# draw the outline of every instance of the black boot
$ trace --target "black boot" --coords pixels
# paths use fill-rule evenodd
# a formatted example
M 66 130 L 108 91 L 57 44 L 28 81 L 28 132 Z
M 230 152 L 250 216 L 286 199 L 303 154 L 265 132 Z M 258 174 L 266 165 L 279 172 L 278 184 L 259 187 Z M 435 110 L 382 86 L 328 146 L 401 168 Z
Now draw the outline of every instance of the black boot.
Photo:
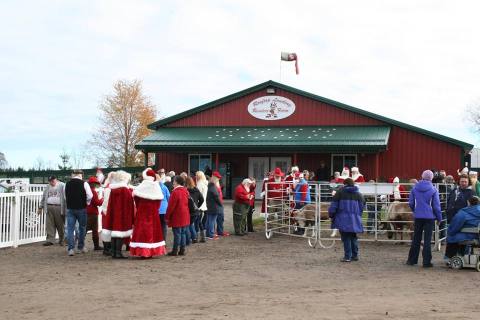
M 185 247 L 180 247 L 180 252 L 179 250 L 178 255 L 183 256 L 185 255 Z
M 123 238 L 112 238 L 112 257 L 115 259 L 125 259 L 128 257 L 123 256 L 121 251 L 123 243 Z M 113 247 L 114 245 L 114 249 Z
M 206 242 L 205 237 L 205 231 L 201 230 L 200 233 L 200 238 L 199 242 L 201 243 L 205 243 Z
M 111 241 L 110 254 L 112 258 L 115 258 L 116 249 L 117 241 L 116 243 L 116 238 L 111 238 Z
M 103 242 L 103 247 L 104 245 L 103 251 L 103 255 L 108 256 L 112 255 L 111 254 L 111 242 Z
M 171 251 L 166 255 L 171 256 L 177 256 L 178 254 L 178 248 L 174 247 L 173 246 L 172 251 Z

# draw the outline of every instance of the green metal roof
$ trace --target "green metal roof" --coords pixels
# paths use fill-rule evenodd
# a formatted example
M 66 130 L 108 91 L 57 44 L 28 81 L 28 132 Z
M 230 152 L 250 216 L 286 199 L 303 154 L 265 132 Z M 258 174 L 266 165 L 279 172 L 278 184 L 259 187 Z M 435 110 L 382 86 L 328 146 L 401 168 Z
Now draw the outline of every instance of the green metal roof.
M 417 127 L 376 114 L 326 98 L 304 91 L 291 87 L 271 80 L 260 84 L 227 96 L 200 106 L 160 120 L 148 125 L 148 128 L 155 130 L 167 124 L 175 121 L 209 109 L 241 97 L 269 87 L 282 89 L 290 92 L 299 95 L 324 103 L 349 111 L 357 113 L 367 117 L 381 121 L 387 124 L 393 125 L 413 131 L 433 138 L 459 146 L 468 151 L 473 149 L 473 145 L 468 143 Z
M 172 150 L 194 150 L 213 151 L 217 150 L 234 152 L 248 148 L 249 151 L 270 151 L 274 150 L 279 152 L 292 150 L 317 152 L 322 151 L 352 151 L 375 152 L 386 149 L 390 132 L 390 127 L 380 126 L 310 126 L 306 127 L 201 127 L 179 128 L 161 128 L 137 144 L 136 148 L 149 151 Z

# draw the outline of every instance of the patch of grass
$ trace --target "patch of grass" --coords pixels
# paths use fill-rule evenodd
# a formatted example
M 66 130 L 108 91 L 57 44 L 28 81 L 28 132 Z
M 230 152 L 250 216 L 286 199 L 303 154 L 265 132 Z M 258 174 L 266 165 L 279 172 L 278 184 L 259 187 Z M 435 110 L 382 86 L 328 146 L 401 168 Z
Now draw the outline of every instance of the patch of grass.
M 254 218 L 252 222 L 254 226 L 263 226 L 265 224 L 265 220 L 264 217 L 258 217 Z

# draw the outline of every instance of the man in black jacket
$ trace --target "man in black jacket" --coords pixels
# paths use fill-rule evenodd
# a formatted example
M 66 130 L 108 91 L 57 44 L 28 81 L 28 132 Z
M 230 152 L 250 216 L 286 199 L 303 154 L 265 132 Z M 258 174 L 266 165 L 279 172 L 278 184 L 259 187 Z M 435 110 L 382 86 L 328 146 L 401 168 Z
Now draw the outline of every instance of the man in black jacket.
M 67 223 L 68 255 L 71 256 L 75 255 L 74 248 L 75 244 L 74 237 L 74 230 L 77 220 L 79 224 L 78 252 L 86 253 L 87 250 L 84 245 L 86 230 L 86 225 L 87 217 L 86 208 L 93 196 L 92 192 L 87 182 L 83 181 L 82 177 L 84 172 L 80 170 L 74 170 L 72 174 L 72 179 L 65 184 L 65 196 L 67 208 Z

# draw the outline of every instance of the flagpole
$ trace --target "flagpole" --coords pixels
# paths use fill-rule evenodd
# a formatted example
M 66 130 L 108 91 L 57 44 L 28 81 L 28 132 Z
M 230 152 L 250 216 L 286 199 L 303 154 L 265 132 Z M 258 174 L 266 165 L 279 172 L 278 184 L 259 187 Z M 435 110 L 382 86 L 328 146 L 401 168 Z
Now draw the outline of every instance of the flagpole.
M 280 59 L 279 74 L 279 81 L 281 84 L 282 79 L 281 81 L 282 71 L 282 62 Z

